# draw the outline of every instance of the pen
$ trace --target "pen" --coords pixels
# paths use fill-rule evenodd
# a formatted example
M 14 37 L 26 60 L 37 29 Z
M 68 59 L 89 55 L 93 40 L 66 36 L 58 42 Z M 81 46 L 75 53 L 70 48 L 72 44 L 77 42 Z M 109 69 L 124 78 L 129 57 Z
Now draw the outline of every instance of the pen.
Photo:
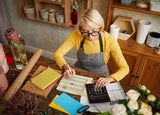
M 70 74 L 72 75 L 73 73 L 69 65 L 67 63 L 67 67 L 68 69 Z
M 93 103 L 92 106 L 102 115 L 103 115 L 103 114 Z

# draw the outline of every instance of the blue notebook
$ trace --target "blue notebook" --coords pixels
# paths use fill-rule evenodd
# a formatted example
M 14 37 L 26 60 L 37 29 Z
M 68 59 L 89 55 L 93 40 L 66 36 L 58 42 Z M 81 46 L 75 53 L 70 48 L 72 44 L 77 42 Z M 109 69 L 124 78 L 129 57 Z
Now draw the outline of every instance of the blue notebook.
M 76 115 L 77 114 L 77 110 L 84 105 L 82 104 L 78 101 L 67 94 L 66 93 L 62 93 L 59 97 L 54 100 L 55 103 L 60 106 L 67 111 L 72 115 Z

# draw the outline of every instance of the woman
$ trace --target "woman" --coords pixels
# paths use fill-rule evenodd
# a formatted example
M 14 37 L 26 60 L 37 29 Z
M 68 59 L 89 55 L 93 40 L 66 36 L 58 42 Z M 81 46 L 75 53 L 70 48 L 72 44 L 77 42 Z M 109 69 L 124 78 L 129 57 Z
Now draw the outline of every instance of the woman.
M 57 50 L 54 54 L 54 59 L 58 65 L 58 66 L 64 70 L 64 75 L 66 78 L 73 77 L 75 74 L 75 70 L 68 65 L 64 58 L 64 55 L 74 47 L 76 47 L 77 53 L 77 61 L 75 64 L 76 67 L 87 70 L 93 72 L 102 76 L 96 82 L 96 87 L 102 87 L 111 82 L 119 81 L 125 77 L 128 73 L 129 72 L 129 68 L 124 58 L 118 43 L 110 34 L 105 31 L 104 30 L 104 21 L 102 17 L 98 11 L 94 9 L 87 9 L 83 13 L 79 22 L 77 30 L 74 30 L 71 34 L 65 41 Z M 111 56 L 112 56 L 117 64 L 119 68 L 115 73 L 111 74 L 109 74 L 107 63 L 110 57 Z

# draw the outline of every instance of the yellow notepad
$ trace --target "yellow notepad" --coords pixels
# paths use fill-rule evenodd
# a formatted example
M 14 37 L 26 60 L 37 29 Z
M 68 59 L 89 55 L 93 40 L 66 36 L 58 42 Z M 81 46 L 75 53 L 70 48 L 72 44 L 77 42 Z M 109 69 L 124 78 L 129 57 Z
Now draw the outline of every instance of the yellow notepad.
M 55 70 L 49 67 L 43 71 L 39 74 L 32 78 L 31 77 L 31 82 L 39 88 L 43 90 L 48 87 L 51 83 L 58 79 L 61 75 L 60 73 L 59 73 Z
M 69 114 L 67 111 L 60 106 L 55 103 L 54 100 L 60 96 L 58 95 L 56 95 L 50 103 L 49 106 L 53 108 L 63 112 Z

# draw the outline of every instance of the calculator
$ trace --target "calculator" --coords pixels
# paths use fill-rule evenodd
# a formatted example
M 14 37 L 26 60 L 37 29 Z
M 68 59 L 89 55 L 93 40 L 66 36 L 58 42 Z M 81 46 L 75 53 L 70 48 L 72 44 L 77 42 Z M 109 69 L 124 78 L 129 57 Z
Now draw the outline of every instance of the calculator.
M 110 100 L 107 90 L 105 86 L 100 88 L 95 88 L 95 83 L 91 83 L 89 84 L 85 84 L 88 98 L 90 103 L 97 103 L 106 102 L 110 102 Z

